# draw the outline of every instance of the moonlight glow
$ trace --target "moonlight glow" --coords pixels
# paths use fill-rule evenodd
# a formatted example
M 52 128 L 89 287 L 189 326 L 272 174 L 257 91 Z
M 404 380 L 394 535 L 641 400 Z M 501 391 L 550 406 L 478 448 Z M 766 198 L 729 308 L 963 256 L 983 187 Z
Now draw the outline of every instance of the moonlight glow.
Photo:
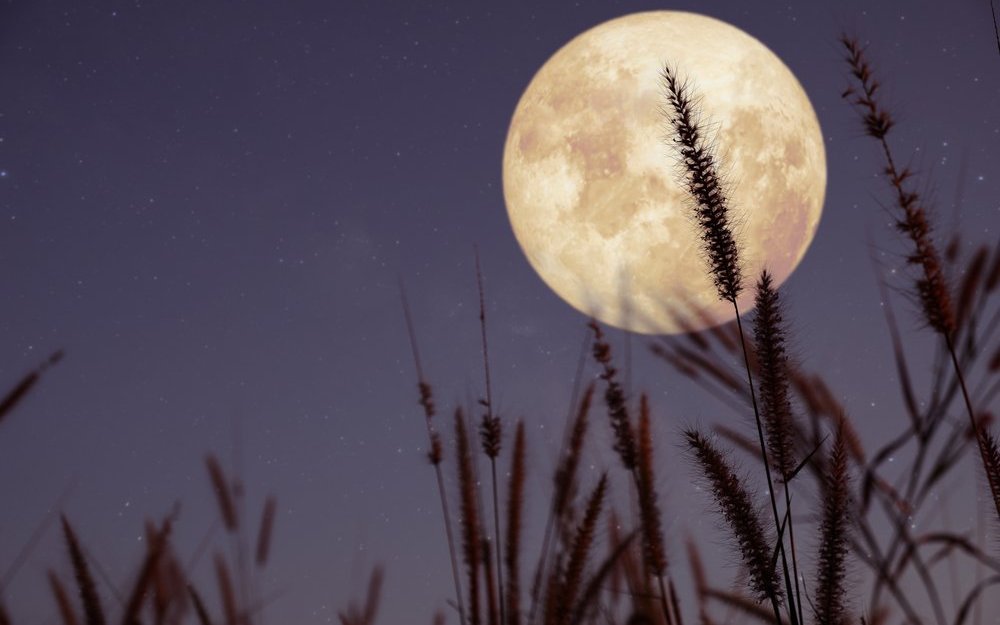
M 748 285 L 765 265 L 781 284 L 793 271 L 811 242 L 821 215 L 826 179 L 826 164 L 821 132 L 809 99 L 789 69 L 759 41 L 731 25 L 696 14 L 664 11 L 634 14 L 606 22 L 576 37 L 545 63 L 532 80 L 516 108 L 507 137 L 503 161 L 504 193 L 514 233 L 534 269 L 558 295 L 582 312 L 619 327 L 646 333 L 672 333 L 681 331 L 673 313 L 699 308 L 719 322 L 732 318 L 732 306 L 718 300 L 703 261 L 686 194 L 678 181 L 675 156 L 668 142 L 660 70 L 669 62 L 697 93 L 727 180 Z M 741 309 L 752 306 L 751 288 L 741 296 Z M 693 327 L 709 325 L 701 318 Z

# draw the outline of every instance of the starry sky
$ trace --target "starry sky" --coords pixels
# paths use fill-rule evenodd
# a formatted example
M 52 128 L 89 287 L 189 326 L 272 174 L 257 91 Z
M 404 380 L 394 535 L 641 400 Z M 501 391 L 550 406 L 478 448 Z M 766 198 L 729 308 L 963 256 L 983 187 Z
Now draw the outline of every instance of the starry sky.
M 254 516 L 268 493 L 279 499 L 272 563 L 261 580 L 271 623 L 326 623 L 361 590 L 370 567 L 383 562 L 387 570 L 382 623 L 427 621 L 451 593 L 446 553 L 396 279 L 405 280 L 428 376 L 444 412 L 482 394 L 473 247 L 478 246 L 484 274 L 496 403 L 503 415 L 524 417 L 529 426 L 532 481 L 528 515 L 540 515 L 586 322 L 536 278 L 512 235 L 503 203 L 500 162 L 509 117 L 534 72 L 571 37 L 605 20 L 642 9 L 694 10 L 732 23 L 761 40 L 794 71 L 816 108 L 826 142 L 829 179 L 823 218 L 811 249 L 786 286 L 800 360 L 823 371 L 873 445 L 898 429 L 901 414 L 868 246 L 891 250 L 876 152 L 840 95 L 848 81 L 836 39 L 843 28 L 871 42 L 872 59 L 886 78 L 886 101 L 900 119 L 894 147 L 917 165 L 944 225 L 959 223 L 969 242 L 996 242 L 1000 207 L 1000 59 L 987 0 L 847 1 L 507 2 L 90 2 L 2 0 L 0 8 L 0 379 L 8 387 L 57 348 L 67 355 L 0 429 L 0 570 L 6 566 L 52 508 L 64 510 L 111 580 L 127 580 L 143 555 L 142 522 L 183 504 L 174 539 L 181 555 L 190 556 L 217 516 L 202 458 L 211 450 L 242 475 Z M 676 452 L 679 426 L 734 417 L 647 354 L 643 339 L 632 339 L 634 384 L 649 391 L 662 420 L 661 489 L 666 519 L 677 534 L 702 531 L 686 512 L 705 505 L 686 485 L 690 470 Z M 50 528 L 5 592 L 6 605 L 26 622 L 54 622 L 44 570 L 68 571 L 57 533 Z M 590 470 L 614 466 L 610 452 L 595 444 Z M 211 562 L 205 558 L 192 574 L 209 585 Z M 724 549 L 707 524 L 705 549 Z

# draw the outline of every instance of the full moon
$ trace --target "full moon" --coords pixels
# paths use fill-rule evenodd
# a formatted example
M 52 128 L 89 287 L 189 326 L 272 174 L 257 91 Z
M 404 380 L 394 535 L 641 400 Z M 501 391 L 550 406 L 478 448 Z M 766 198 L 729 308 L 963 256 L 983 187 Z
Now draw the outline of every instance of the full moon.
M 692 89 L 725 181 L 746 284 L 739 301 L 742 312 L 753 307 L 753 282 L 764 267 L 781 283 L 791 274 L 807 250 L 820 220 L 826 185 L 826 164 L 821 129 L 807 95 L 791 71 L 762 43 L 739 29 L 715 19 L 687 12 L 657 11 L 629 15 L 606 22 L 577 36 L 554 54 L 535 75 L 517 105 L 508 131 L 503 158 L 503 191 L 514 234 L 533 268 L 553 291 L 578 310 L 617 327 L 648 334 L 668 334 L 704 328 L 733 319 L 732 303 L 720 301 L 710 279 L 670 135 L 661 72 L 668 63 Z

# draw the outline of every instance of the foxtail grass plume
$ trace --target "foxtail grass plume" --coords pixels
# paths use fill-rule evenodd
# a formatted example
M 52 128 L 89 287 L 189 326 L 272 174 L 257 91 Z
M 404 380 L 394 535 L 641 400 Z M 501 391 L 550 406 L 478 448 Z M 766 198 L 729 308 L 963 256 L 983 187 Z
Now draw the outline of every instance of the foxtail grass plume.
M 371 574 L 365 599 L 363 604 L 352 603 L 345 612 L 337 613 L 342 625 L 375 625 L 379 606 L 384 575 L 382 567 L 376 567 Z
M 481 534 L 478 513 L 478 505 L 476 479 L 470 443 L 462 410 L 456 410 L 454 417 L 460 498 L 463 552 L 467 568 L 469 608 L 468 616 L 470 625 L 478 625 L 481 621 L 479 606 L 479 572 L 481 560 Z
M 846 559 L 849 549 L 849 507 L 850 499 L 845 440 L 842 434 L 838 433 L 828 464 L 828 470 L 823 487 L 823 503 L 819 549 L 817 559 L 817 578 L 814 607 L 817 625 L 842 625 L 846 619 L 845 595 Z
M 749 573 L 749 587 L 754 596 L 759 600 L 769 599 L 775 603 L 781 602 L 781 591 L 777 573 L 772 563 L 772 550 L 757 509 L 750 494 L 721 451 L 697 430 L 689 429 L 684 434 L 688 445 L 710 486 L 713 497 L 736 540 L 744 563 Z
M 79 625 L 79 621 L 69 597 L 69 595 L 64 585 L 57 575 L 52 569 L 47 572 L 48 580 L 62 621 L 62 625 Z
M 103 610 L 87 560 L 76 534 L 69 522 L 64 515 L 61 520 L 64 537 L 69 553 L 80 597 L 84 610 L 84 621 L 86 625 L 104 625 L 106 621 Z
M 22 401 L 39 381 L 47 369 L 61 361 L 64 353 L 60 350 L 55 352 L 48 357 L 46 361 L 27 374 L 10 390 L 0 400 L 0 422 Z
M 984 427 L 981 427 L 978 433 L 980 439 L 979 444 L 982 451 L 984 462 L 984 469 L 987 483 L 990 490 L 990 495 L 995 505 L 997 513 L 1000 518 L 1000 446 L 996 437 Z
M 234 532 L 238 526 L 238 520 L 236 508 L 231 491 L 223 470 L 215 455 L 208 454 L 205 460 L 208 473 L 219 507 L 223 523 L 227 531 Z
M 594 386 L 592 382 L 585 390 L 578 406 L 576 416 L 573 422 L 563 458 L 558 465 L 554 475 L 553 506 L 553 514 L 557 519 L 562 518 L 564 510 L 575 494 L 576 476 L 589 423 L 589 412 L 594 390 Z
M 440 437 L 433 424 L 433 418 L 436 413 L 432 388 L 426 380 L 422 366 L 410 309 L 402 279 L 400 279 L 399 284 L 401 303 L 417 376 L 418 388 L 418 403 L 423 409 L 429 442 L 428 460 L 438 470 L 443 459 L 443 447 Z
M 501 448 L 501 437 L 502 431 L 499 417 L 486 413 L 482 418 L 479 431 L 481 444 L 484 454 L 493 460 L 499 455 Z
M 425 425 L 428 435 L 429 448 L 427 458 L 434 469 L 438 492 L 442 510 L 443 522 L 455 589 L 455 600 L 459 614 L 459 620 L 465 625 L 465 611 L 453 530 L 451 524 L 451 519 L 441 466 L 443 459 L 443 447 L 440 435 L 434 426 L 433 421 L 435 410 L 431 386 L 426 380 L 422 366 L 411 313 L 404 285 L 401 278 L 399 282 L 400 299 L 418 381 L 419 403 L 423 409 Z
M 648 571 L 658 577 L 664 575 L 667 566 L 665 546 L 655 484 L 655 476 L 653 466 L 653 449 L 648 398 L 643 393 L 640 403 L 640 413 L 638 427 L 637 479 L 640 521 L 642 526 L 644 560 Z
M 761 415 L 764 421 L 768 447 L 768 455 L 784 481 L 788 480 L 795 467 L 793 452 L 794 435 L 789 387 L 788 360 L 786 350 L 786 335 L 778 293 L 770 274 L 764 269 L 756 285 L 754 328 L 755 349 L 758 361 L 758 384 Z
M 558 594 L 559 616 L 558 625 L 568 625 L 573 607 L 579 594 L 587 559 L 594 541 L 597 525 L 607 489 L 607 474 L 602 474 L 601 478 L 588 499 L 584 515 L 575 532 L 569 558 L 566 567 L 564 579 Z
M 276 500 L 274 496 L 269 496 L 266 500 L 262 513 L 257 542 L 255 555 L 255 559 L 257 566 L 262 567 L 266 565 L 270 551 L 270 546 L 273 534 L 273 529 L 276 512 Z
M 594 334 L 594 339 L 592 352 L 595 359 L 602 368 L 600 376 L 607 384 L 604 397 L 608 410 L 615 441 L 614 448 L 626 469 L 633 472 L 636 468 L 637 454 L 634 430 L 627 411 L 625 393 L 617 377 L 617 370 L 611 365 L 611 348 L 609 343 L 604 340 L 604 335 L 599 325 L 592 320 L 589 325 Z
M 161 527 L 157 528 L 150 523 L 147 532 L 149 536 L 147 555 L 129 595 L 121 622 L 125 625 L 138 625 L 142 622 L 140 617 L 144 602 L 149 594 L 150 587 L 157 590 L 161 559 L 165 559 L 168 549 L 168 542 L 173 523 L 173 515 L 164 521 Z M 163 611 L 162 591 L 152 593 L 155 601 L 159 597 L 159 609 Z
M 524 502 L 525 470 L 525 430 L 523 422 L 519 421 L 516 426 L 511 464 L 511 469 L 508 487 L 506 547 L 505 560 L 507 575 L 505 614 L 507 619 L 506 625 L 520 625 L 520 542 L 522 526 L 522 517 Z
M 885 173 L 894 192 L 897 211 L 896 227 L 913 244 L 906 260 L 919 267 L 914 289 L 926 323 L 944 337 L 960 388 L 991 492 L 1000 492 L 1000 483 L 990 470 L 989 437 L 981 431 L 954 342 L 957 325 L 955 309 L 939 255 L 931 235 L 931 226 L 925 209 L 917 193 L 910 190 L 907 185 L 912 173 L 908 168 L 899 169 L 895 163 L 886 136 L 893 125 L 891 117 L 874 97 L 880 85 L 875 79 L 863 47 L 854 37 L 842 36 L 840 41 L 847 51 L 847 61 L 857 85 L 849 87 L 843 94 L 861 113 L 867 133 L 879 142 L 886 160 Z M 1000 517 L 1000 501 L 995 501 L 998 517 Z
M 906 260 L 920 269 L 915 282 L 915 290 L 926 323 L 937 332 L 949 337 L 955 332 L 956 321 L 949 290 L 937 249 L 933 241 L 930 222 L 920 196 L 909 188 L 909 181 L 914 173 L 908 168 L 899 168 L 894 159 L 886 137 L 894 126 L 892 115 L 875 99 L 880 86 L 865 55 L 865 49 L 856 38 L 841 36 L 841 42 L 846 50 L 848 64 L 856 84 L 851 86 L 842 94 L 860 113 L 866 134 L 878 141 L 885 157 L 886 163 L 884 172 L 893 191 L 896 214 L 896 227 L 910 242 L 912 246 Z
M 667 65 L 662 72 L 668 106 L 666 113 L 673 132 L 673 142 L 679 154 L 685 185 L 694 203 L 694 214 L 699 227 L 704 253 L 708 261 L 710 272 L 720 299 L 735 302 L 742 288 L 742 277 L 737 243 L 733 235 L 727 195 L 719 175 L 717 159 L 699 123 L 699 115 L 695 108 L 689 86 L 680 80 L 675 69 Z

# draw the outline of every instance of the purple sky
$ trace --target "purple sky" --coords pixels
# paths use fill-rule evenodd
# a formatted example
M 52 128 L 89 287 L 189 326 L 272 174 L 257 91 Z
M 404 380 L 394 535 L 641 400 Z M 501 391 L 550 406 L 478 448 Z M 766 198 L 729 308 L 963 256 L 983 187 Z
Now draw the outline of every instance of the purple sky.
M 406 281 L 426 368 L 443 412 L 482 394 L 473 249 L 478 244 L 485 274 L 496 402 L 503 414 L 528 420 L 532 477 L 528 515 L 540 517 L 586 320 L 549 291 L 528 265 L 510 230 L 503 203 L 500 162 L 508 121 L 533 72 L 574 35 L 605 20 L 642 9 L 690 9 L 730 22 L 760 39 L 792 69 L 811 98 L 825 135 L 829 178 L 824 214 L 811 250 L 786 286 L 799 359 L 825 373 L 872 445 L 899 429 L 901 413 L 867 240 L 889 253 L 898 250 L 878 203 L 886 200 L 876 152 L 840 95 L 847 81 L 836 38 L 843 28 L 872 41 L 871 55 L 886 83 L 886 101 L 900 118 L 894 147 L 918 166 L 945 230 L 953 222 L 956 189 L 963 191 L 961 226 L 969 241 L 994 243 L 1000 223 L 1000 60 L 987 1 L 812 2 L 685 1 L 670 5 L 644 2 L 456 3 L 432 2 L 2 2 L 0 6 L 0 277 L 4 295 L 0 324 L 0 381 L 8 386 L 59 347 L 67 356 L 0 429 L 0 570 L 4 569 L 65 490 L 73 488 L 62 506 L 110 577 L 122 585 L 142 558 L 142 522 L 183 502 L 175 543 L 186 558 L 217 515 L 202 462 L 208 450 L 242 469 L 254 518 L 265 495 L 277 494 L 279 506 L 272 565 L 260 581 L 265 594 L 279 593 L 266 612 L 272 623 L 325 623 L 365 586 L 361 578 L 378 562 L 387 566 L 383 623 L 427 622 L 451 591 L 433 475 L 423 458 L 426 440 L 397 290 L 397 275 Z M 690 468 L 676 452 L 680 425 L 736 417 L 645 353 L 644 340 L 634 340 L 635 386 L 651 392 L 662 438 L 659 477 L 672 550 L 681 559 L 687 530 L 704 537 L 706 551 L 725 550 L 712 520 L 700 520 L 707 503 L 689 484 Z M 50 529 L 3 597 L 21 623 L 55 622 L 43 571 L 68 571 L 57 532 Z M 606 446 L 594 444 L 591 469 L 617 468 Z M 207 557 L 193 572 L 215 602 Z M 971 523 L 969 507 L 956 506 L 955 522 Z M 714 575 L 724 584 L 734 572 L 726 567 Z

